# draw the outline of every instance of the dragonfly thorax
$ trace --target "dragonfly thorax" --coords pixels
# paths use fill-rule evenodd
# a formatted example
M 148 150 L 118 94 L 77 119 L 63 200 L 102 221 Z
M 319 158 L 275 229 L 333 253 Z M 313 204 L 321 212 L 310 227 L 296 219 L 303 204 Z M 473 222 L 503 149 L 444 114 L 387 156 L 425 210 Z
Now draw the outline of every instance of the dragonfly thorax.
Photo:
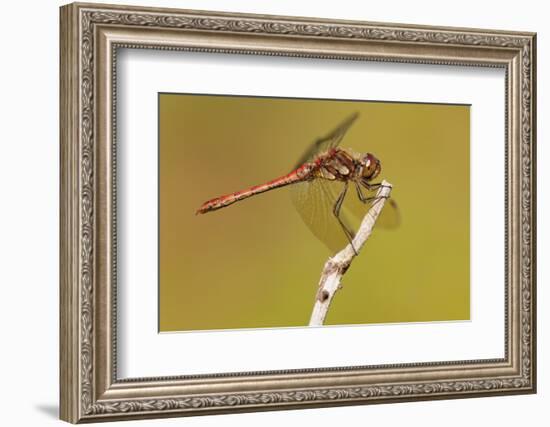
M 318 167 L 317 173 L 319 177 L 327 180 L 348 181 L 352 180 L 355 181 L 370 180 L 375 178 L 380 172 L 381 168 L 379 160 L 370 153 L 362 154 L 357 154 L 345 149 L 337 148 L 330 151 L 318 157 L 316 162 Z

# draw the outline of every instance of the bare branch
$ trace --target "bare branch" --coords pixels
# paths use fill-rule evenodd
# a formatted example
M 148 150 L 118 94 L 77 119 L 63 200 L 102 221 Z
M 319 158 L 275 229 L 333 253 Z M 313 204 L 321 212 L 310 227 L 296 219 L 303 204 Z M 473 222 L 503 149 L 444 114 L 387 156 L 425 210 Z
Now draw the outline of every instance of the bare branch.
M 353 247 L 350 243 L 333 257 L 329 258 L 325 265 L 321 276 L 313 310 L 310 320 L 309 326 L 321 326 L 323 325 L 333 298 L 336 292 L 341 288 L 340 284 L 343 276 L 349 268 L 356 254 L 353 248 L 359 253 L 371 234 L 377 219 L 391 193 L 391 185 L 387 181 L 383 181 L 376 195 L 376 200 L 365 216 L 353 240 Z

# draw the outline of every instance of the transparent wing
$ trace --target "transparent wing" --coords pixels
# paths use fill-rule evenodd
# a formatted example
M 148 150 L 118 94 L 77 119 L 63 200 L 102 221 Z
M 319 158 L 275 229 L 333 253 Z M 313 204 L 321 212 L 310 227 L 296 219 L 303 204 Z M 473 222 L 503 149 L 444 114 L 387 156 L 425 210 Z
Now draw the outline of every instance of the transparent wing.
M 327 135 L 315 141 L 306 151 L 301 157 L 296 164 L 295 167 L 296 168 L 311 160 L 319 153 L 324 152 L 339 145 L 346 133 L 357 118 L 359 114 L 358 113 L 354 113 L 343 121 L 331 132 Z
M 343 188 L 343 183 L 318 179 L 314 179 L 292 185 L 290 191 L 292 201 L 297 211 L 312 233 L 334 253 L 344 248 L 349 242 L 341 225 L 333 213 L 333 208 Z M 354 230 L 351 222 L 344 212 L 340 212 L 340 217 L 350 231 Z M 354 188 L 349 188 L 346 198 L 354 196 L 351 192 Z

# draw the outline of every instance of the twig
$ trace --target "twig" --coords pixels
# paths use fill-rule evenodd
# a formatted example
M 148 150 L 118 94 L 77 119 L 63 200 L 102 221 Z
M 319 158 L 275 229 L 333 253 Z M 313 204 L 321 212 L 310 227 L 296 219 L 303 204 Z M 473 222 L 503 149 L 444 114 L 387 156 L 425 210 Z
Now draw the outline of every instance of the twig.
M 325 265 L 321 276 L 313 310 L 310 320 L 309 326 L 322 326 L 327 315 L 330 305 L 335 294 L 341 287 L 340 284 L 343 276 L 350 266 L 352 261 L 356 254 L 353 248 L 354 246 L 358 254 L 371 234 L 377 219 L 381 212 L 387 198 L 389 198 L 391 191 L 391 185 L 387 181 L 383 181 L 376 195 L 376 200 L 363 219 L 361 224 L 353 240 L 353 247 L 350 243 L 333 257 L 329 258 Z

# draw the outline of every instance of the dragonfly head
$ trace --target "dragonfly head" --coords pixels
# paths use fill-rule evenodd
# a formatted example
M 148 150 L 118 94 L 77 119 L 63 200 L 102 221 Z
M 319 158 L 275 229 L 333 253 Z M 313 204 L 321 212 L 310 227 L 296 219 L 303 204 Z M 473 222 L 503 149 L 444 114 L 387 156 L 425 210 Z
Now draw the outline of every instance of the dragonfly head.
M 362 177 L 370 181 L 376 178 L 380 174 L 381 170 L 381 164 L 379 160 L 375 156 L 370 153 L 366 153 L 362 158 L 363 168 L 362 173 Z

